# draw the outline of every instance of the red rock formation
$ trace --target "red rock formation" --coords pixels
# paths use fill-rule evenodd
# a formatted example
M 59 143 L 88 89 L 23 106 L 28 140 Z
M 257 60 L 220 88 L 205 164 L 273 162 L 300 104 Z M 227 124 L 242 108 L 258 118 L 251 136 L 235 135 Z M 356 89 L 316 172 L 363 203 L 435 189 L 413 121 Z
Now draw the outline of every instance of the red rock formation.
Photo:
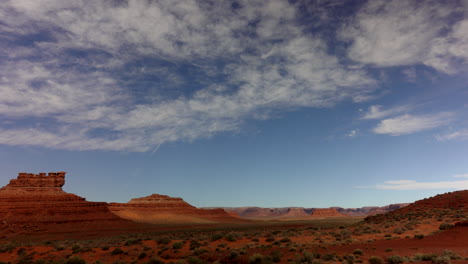
M 11 180 L 9 184 L 0 189 L 0 220 L 3 224 L 20 223 L 58 223 L 96 221 L 123 221 L 108 210 L 107 203 L 101 202 L 88 202 L 85 199 L 74 194 L 63 192 L 62 187 L 65 182 L 65 172 L 60 172 L 54 173 L 52 172 L 47 175 L 45 173 L 35 174 L 19 173 L 18 178 Z
M 152 194 L 152 195 L 145 197 L 131 199 L 128 203 L 110 203 L 110 210 L 115 214 L 122 218 L 131 220 L 136 222 L 149 223 L 155 224 L 169 222 L 173 223 L 182 222 L 194 222 L 201 223 L 218 222 L 235 221 L 239 220 L 222 209 L 200 209 L 193 206 L 184 201 L 182 198 L 177 198 L 156 194 Z
M 310 216 L 314 218 L 322 218 L 333 217 L 337 217 L 344 216 L 343 214 L 339 213 L 336 209 L 332 208 L 328 208 L 324 209 L 315 209 Z
M 307 217 L 308 215 L 304 210 L 304 208 L 300 207 L 290 207 L 286 213 L 281 216 L 284 217 L 289 217 L 293 218 L 302 217 Z

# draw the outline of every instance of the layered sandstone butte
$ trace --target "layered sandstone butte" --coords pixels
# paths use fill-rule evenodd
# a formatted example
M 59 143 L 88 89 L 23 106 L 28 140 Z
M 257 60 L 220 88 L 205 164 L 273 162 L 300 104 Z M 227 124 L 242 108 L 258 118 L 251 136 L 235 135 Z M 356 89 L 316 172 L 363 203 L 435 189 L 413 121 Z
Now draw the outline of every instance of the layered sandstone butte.
M 322 218 L 335 217 L 339 217 L 344 216 L 343 214 L 339 213 L 336 209 L 332 208 L 327 208 L 325 209 L 316 209 L 311 213 L 310 217 L 317 218 Z
M 224 222 L 235 221 L 239 220 L 222 209 L 199 209 L 187 203 L 181 198 L 170 197 L 165 195 L 153 194 L 152 195 L 145 197 L 131 199 L 128 203 L 110 203 L 110 210 L 115 214 L 122 218 L 131 220 L 136 222 L 157 224 L 160 223 L 185 223 L 189 222 L 198 223 L 203 223 Z
M 37 174 L 25 173 L 19 173 L 17 179 L 12 179 L 9 184 L 0 189 L 0 220 L 3 224 L 32 223 L 59 223 L 109 221 L 124 221 L 110 212 L 105 202 L 88 202 L 83 198 L 74 194 L 63 192 L 62 187 L 65 183 L 65 172 L 50 172 L 49 174 L 41 173 Z

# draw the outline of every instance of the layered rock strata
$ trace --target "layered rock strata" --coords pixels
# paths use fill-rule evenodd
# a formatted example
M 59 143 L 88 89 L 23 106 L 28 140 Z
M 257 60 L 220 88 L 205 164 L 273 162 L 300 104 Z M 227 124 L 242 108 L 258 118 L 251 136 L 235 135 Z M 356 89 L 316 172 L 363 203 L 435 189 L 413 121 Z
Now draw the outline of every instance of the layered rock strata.
M 107 203 L 103 202 L 90 202 L 79 196 L 63 191 L 62 187 L 65 183 L 65 172 L 50 172 L 49 174 L 43 173 L 36 174 L 26 173 L 20 173 L 16 179 L 12 179 L 9 184 L 0 189 L 0 220 L 3 224 L 20 223 L 59 223 L 99 221 L 124 221 L 109 211 Z
M 187 203 L 181 198 L 170 197 L 166 195 L 152 194 L 152 195 L 145 197 L 131 199 L 128 203 L 110 203 L 110 210 L 115 214 L 123 218 L 138 222 L 149 223 L 174 222 L 209 222 L 228 221 L 239 220 L 222 209 L 199 209 Z
M 335 209 L 331 208 L 328 208 L 324 209 L 316 209 L 311 213 L 310 217 L 316 218 L 320 218 L 337 217 L 344 216 L 344 215 L 340 213 Z

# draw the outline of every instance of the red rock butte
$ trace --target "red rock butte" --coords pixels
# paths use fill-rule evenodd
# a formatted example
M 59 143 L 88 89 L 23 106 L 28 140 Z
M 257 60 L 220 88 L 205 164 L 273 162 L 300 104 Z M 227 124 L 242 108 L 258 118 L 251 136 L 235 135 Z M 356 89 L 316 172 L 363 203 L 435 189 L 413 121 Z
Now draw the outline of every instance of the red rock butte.
M 30 173 L 19 173 L 17 179 L 12 179 L 9 184 L 0 189 L 0 220 L 3 224 L 20 223 L 59 223 L 99 221 L 124 221 L 110 212 L 106 202 L 88 202 L 85 198 L 63 191 L 62 187 L 65 183 L 65 176 L 66 172 L 55 172 L 34 174 Z

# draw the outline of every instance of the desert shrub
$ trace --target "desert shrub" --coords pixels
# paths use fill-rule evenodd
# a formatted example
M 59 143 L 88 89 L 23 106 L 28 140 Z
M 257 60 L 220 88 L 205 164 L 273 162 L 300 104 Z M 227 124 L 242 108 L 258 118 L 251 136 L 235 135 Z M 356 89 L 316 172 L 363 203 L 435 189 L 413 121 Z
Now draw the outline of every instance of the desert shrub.
M 349 256 L 345 256 L 344 259 L 346 260 L 347 264 L 354 264 L 355 259 L 353 255 L 347 255 Z
M 388 248 L 384 250 L 386 251 L 384 252 L 390 252 L 394 250 L 390 248 Z
M 255 242 L 259 242 L 259 239 L 257 238 L 253 238 L 252 241 Z
M 36 264 L 46 264 L 47 262 L 43 259 L 38 259 L 33 263 Z
M 117 255 L 122 254 L 125 252 L 123 250 L 119 248 L 115 248 L 111 253 L 111 255 Z
M 416 235 L 414 235 L 414 238 L 419 239 L 423 239 L 424 237 L 424 235 L 420 234 Z
M 417 254 L 414 258 L 414 260 L 419 261 L 432 261 L 438 256 L 435 254 Z
M 362 256 L 364 254 L 363 250 L 359 249 L 355 249 L 353 252 L 354 255 L 357 255 Z
M 219 233 L 215 233 L 217 234 L 213 234 L 211 237 L 211 241 L 216 241 L 224 237 L 223 236 L 223 235 Z
M 394 256 L 389 256 L 386 261 L 389 264 L 400 264 L 404 262 L 404 258 L 400 256 L 396 255 L 392 255 Z
M 406 229 L 402 227 L 398 227 L 394 229 L 393 232 L 397 234 L 401 234 L 405 232 L 406 230 Z
M 191 251 L 192 250 L 193 250 L 201 246 L 201 244 L 196 240 L 191 240 L 190 243 L 189 247 Z
M 385 262 L 382 259 L 382 258 L 375 256 L 371 256 L 369 259 L 369 264 L 382 264 Z
M 164 261 L 163 261 L 158 258 L 154 258 L 150 259 L 147 263 L 148 264 L 164 264 Z
M 444 252 L 440 255 L 444 257 L 449 257 L 450 259 L 455 260 L 462 259 L 462 257 L 453 252 L 448 250 L 444 250 Z
M 275 240 L 275 238 L 274 237 L 270 237 L 266 239 L 266 242 L 274 242 Z
M 325 261 L 335 261 L 336 259 L 336 258 L 335 254 L 324 254 L 321 259 Z
M 107 245 L 103 246 L 100 248 L 104 251 L 110 250 L 108 249 L 111 248 Z
M 73 257 L 66 259 L 68 260 L 64 263 L 67 264 L 86 264 L 86 261 L 76 256 L 73 256 Z
M 288 238 L 284 238 L 280 240 L 280 243 L 288 243 L 292 241 Z
M 171 242 L 171 239 L 167 237 L 162 237 L 157 240 L 158 244 L 167 245 Z
M 187 263 L 190 264 L 205 264 L 205 261 L 204 261 L 199 258 L 195 256 L 189 256 L 187 259 Z
M 143 239 L 130 239 L 125 242 L 125 246 L 135 245 L 137 244 L 141 244 L 142 240 Z
M 147 254 L 144 252 L 143 252 L 139 254 L 138 259 L 140 260 L 145 258 L 146 256 L 147 258 Z
M 453 227 L 455 225 L 448 223 L 442 223 L 441 225 L 440 223 L 439 230 L 447 230 Z
M 238 234 L 231 232 L 229 234 L 228 232 L 225 236 L 225 239 L 228 241 L 233 242 L 237 241 L 238 237 L 239 238 Z
M 80 250 L 81 246 L 80 244 L 76 243 L 72 245 L 71 249 L 75 252 Z
M 434 264 L 451 264 L 450 257 L 446 256 L 438 256 L 440 257 L 436 257 L 432 262 Z
M 197 256 L 202 255 L 204 253 L 209 252 L 209 250 L 205 248 L 196 248 L 198 249 L 194 250 L 194 254 Z
M 279 251 L 273 251 L 271 254 L 271 256 L 272 262 L 277 263 L 281 261 L 282 253 Z M 304 253 L 305 255 L 305 252 Z
M 183 247 L 184 243 L 179 241 L 180 242 L 175 242 L 172 244 L 172 248 L 175 249 L 181 249 Z
M 251 264 L 268 264 L 272 262 L 271 258 L 263 256 L 262 254 L 258 254 L 258 253 L 249 257 L 248 263 Z

